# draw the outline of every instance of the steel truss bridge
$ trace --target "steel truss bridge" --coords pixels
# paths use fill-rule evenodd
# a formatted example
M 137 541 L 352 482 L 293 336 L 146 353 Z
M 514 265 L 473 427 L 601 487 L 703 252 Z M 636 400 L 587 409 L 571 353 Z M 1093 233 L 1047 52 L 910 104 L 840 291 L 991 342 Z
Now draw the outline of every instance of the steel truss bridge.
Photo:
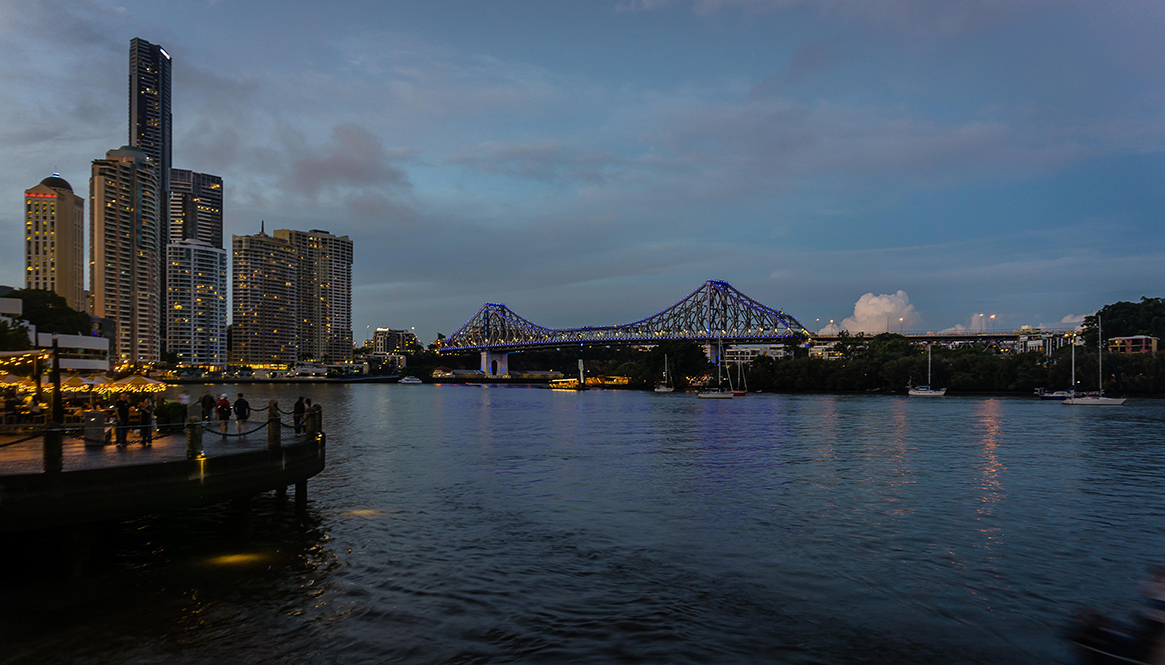
M 720 340 L 725 344 L 753 344 L 800 341 L 812 334 L 790 315 L 758 302 L 723 281 L 709 280 L 685 298 L 665 310 L 638 321 L 621 325 L 558 329 L 545 328 L 520 317 L 503 304 L 486 303 L 472 319 L 443 341 L 440 353 L 483 352 L 483 370 L 486 362 L 485 355 L 576 345 L 648 345 L 670 340 L 709 342 Z

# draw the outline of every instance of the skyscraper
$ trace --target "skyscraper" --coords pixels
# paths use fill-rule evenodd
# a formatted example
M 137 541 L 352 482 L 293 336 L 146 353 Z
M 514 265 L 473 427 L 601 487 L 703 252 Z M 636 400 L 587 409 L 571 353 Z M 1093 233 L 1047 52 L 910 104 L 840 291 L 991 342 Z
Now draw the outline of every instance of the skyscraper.
M 162 47 L 135 37 L 130 44 L 129 96 L 129 145 L 143 151 L 156 166 L 159 177 L 158 189 L 163 195 L 162 200 L 168 199 L 172 152 L 171 71 L 172 65 L 170 56 Z M 163 235 L 163 245 L 169 240 Z
M 169 242 L 169 207 L 170 175 L 172 160 L 171 57 L 162 47 L 135 37 L 130 43 L 129 62 L 129 145 L 143 151 L 155 166 L 157 178 L 159 234 L 158 243 L 159 276 L 161 293 L 166 291 L 165 247 Z M 165 342 L 166 327 L 165 299 L 161 298 L 159 305 L 159 333 Z
M 90 285 L 92 304 L 91 313 L 99 317 L 113 319 L 117 325 L 117 338 L 111 350 L 111 359 L 134 364 L 159 361 L 162 307 L 160 239 L 158 174 L 155 165 L 143 151 L 127 146 L 107 152 L 106 158 L 93 161 L 90 183 Z
M 298 264 L 297 290 L 299 306 L 298 311 L 299 349 L 301 356 L 314 361 L 331 363 L 350 362 L 352 357 L 351 298 L 351 269 L 353 258 L 353 243 L 347 236 L 335 236 L 326 231 L 315 229 L 307 232 L 283 229 L 274 231 L 274 237 L 285 240 L 295 248 Z
M 180 169 L 171 169 L 171 190 L 168 202 L 169 206 L 170 242 L 166 247 L 164 282 L 167 297 L 166 312 L 163 320 L 167 354 L 176 354 L 178 365 L 220 368 L 226 364 L 227 278 L 227 258 L 222 246 L 222 179 L 217 176 Z
M 176 354 L 179 366 L 197 366 L 219 369 L 224 368 L 227 360 L 226 327 L 227 303 L 227 260 L 226 251 L 201 240 L 181 240 L 167 245 L 167 352 Z
M 298 360 L 299 352 L 297 341 L 297 273 L 298 261 L 295 249 L 288 241 L 271 237 L 262 233 L 249 236 L 232 236 L 232 260 L 233 274 L 232 297 L 232 340 L 231 361 L 252 365 L 292 365 Z
M 200 240 L 218 248 L 223 248 L 223 181 L 221 177 L 182 169 L 171 169 L 169 204 L 169 236 L 171 243 L 183 240 Z
M 26 288 L 51 290 L 62 296 L 70 308 L 82 312 L 89 312 L 84 290 L 84 240 L 83 199 L 75 195 L 70 184 L 56 172 L 25 192 L 26 242 L 25 246 Z

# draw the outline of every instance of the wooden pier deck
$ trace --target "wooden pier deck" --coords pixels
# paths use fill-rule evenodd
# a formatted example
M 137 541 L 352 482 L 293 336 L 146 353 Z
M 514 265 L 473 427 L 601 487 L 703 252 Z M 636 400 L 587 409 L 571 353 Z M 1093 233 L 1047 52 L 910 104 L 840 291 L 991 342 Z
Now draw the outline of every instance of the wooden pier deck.
M 203 435 L 203 455 L 189 460 L 185 435 L 156 436 L 150 447 L 143 447 L 135 435 L 123 449 L 113 445 L 86 446 L 80 438 L 64 437 L 62 470 L 45 473 L 42 437 L 6 446 L 28 434 L 0 434 L 0 533 L 86 524 L 250 497 L 263 492 L 295 486 L 297 508 L 306 502 L 306 480 L 323 470 L 325 461 L 325 434 L 285 435 L 276 446 L 270 445 L 264 429 L 244 437 L 221 438 L 216 429 L 207 429 Z

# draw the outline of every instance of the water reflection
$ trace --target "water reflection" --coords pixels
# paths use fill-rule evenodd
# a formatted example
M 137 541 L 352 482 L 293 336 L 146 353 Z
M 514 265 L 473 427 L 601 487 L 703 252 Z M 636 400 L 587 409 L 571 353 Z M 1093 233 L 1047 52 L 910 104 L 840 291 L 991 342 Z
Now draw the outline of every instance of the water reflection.
M 1005 498 L 1004 489 L 999 475 L 1006 470 L 996 454 L 1003 426 L 1002 419 L 1002 402 L 997 399 L 988 399 L 981 402 L 978 407 L 977 419 L 981 434 L 980 442 L 982 449 L 983 463 L 981 481 L 979 487 L 986 492 L 980 499 L 979 515 L 984 516 L 992 515 L 993 505 Z
M 719 662 L 1055 662 L 1061 655 L 1057 633 L 1078 602 L 1104 607 L 1132 597 L 1142 570 L 1164 552 L 1165 454 L 1146 432 L 1165 423 L 1165 408 L 1152 405 L 1124 416 L 1067 414 L 1033 400 L 752 395 L 742 400 L 703 402 L 692 396 L 590 391 L 582 393 L 457 386 L 243 387 L 253 402 L 269 395 L 289 404 L 300 390 L 325 405 L 329 445 L 327 471 L 308 485 L 312 521 L 301 524 L 270 501 L 259 501 L 253 538 L 239 541 L 211 511 L 127 523 L 101 574 L 73 590 L 32 583 L 23 595 L 1 590 L 0 622 L 22 662 L 117 659 L 121 662 Z

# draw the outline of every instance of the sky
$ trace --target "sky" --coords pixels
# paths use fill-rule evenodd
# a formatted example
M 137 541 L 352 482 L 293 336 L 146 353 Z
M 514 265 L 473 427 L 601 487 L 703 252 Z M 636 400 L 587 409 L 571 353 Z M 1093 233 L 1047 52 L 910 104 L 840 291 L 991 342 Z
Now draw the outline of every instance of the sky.
M 609 325 L 639 320 L 675 303 L 710 279 L 722 280 L 815 330 L 832 325 L 854 331 L 1065 327 L 1111 302 L 1161 296 L 1165 277 L 1165 2 L 1135 0 L 626 0 L 346 2 L 341 9 L 327 3 L 234 1 L 141 2 L 0 0 L 0 284 L 22 286 L 23 191 L 56 170 L 86 197 L 90 162 L 128 141 L 128 48 L 134 36 L 162 45 L 173 58 L 173 166 L 223 176 L 225 235 L 280 228 L 323 229 L 354 240 L 353 329 L 358 342 L 376 327 L 414 328 L 422 341 L 455 331 L 486 302 L 504 303 L 524 318 L 549 327 Z

